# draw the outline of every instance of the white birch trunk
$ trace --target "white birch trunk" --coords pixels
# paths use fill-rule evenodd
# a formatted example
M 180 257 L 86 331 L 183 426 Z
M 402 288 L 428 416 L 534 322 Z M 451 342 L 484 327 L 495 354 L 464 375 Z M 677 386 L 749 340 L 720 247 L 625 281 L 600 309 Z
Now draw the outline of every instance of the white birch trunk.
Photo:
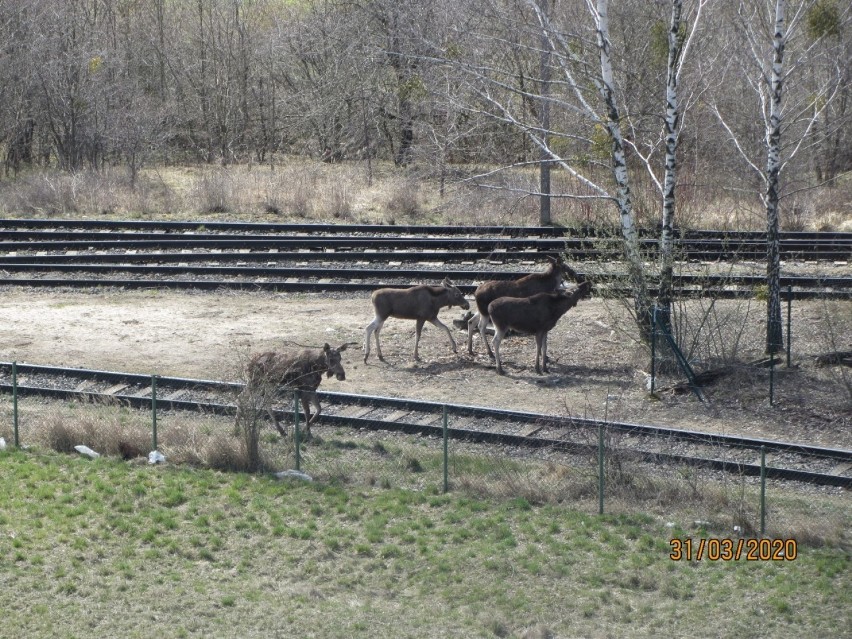
M 766 182 L 767 190 L 765 200 L 767 219 L 767 283 L 768 289 L 766 351 L 771 354 L 781 351 L 783 347 L 780 294 L 780 250 L 779 227 L 779 176 L 781 165 L 780 157 L 782 116 L 781 103 L 783 86 L 784 52 L 786 42 L 785 19 L 785 0 L 776 0 L 775 20 L 773 42 L 774 55 L 771 71 L 769 105 L 769 118 L 766 134 L 767 153 Z
M 616 202 L 619 210 L 622 234 L 631 287 L 633 291 L 637 322 L 644 341 L 650 341 L 651 307 L 644 275 L 643 262 L 639 248 L 638 235 L 635 225 L 626 160 L 624 143 L 621 130 L 619 109 L 615 98 L 614 79 L 610 55 L 610 47 L 608 23 L 608 0 L 598 0 L 593 13 L 595 18 L 601 68 L 601 83 L 599 87 L 606 109 L 605 123 L 612 145 L 613 172 L 616 184 Z M 590 7 L 591 0 L 586 0 Z
M 550 119 L 551 60 L 550 41 L 545 28 L 543 26 L 540 41 L 541 50 L 540 55 L 540 77 L 541 89 L 540 116 L 541 134 L 543 144 L 539 151 L 540 163 L 540 225 L 546 226 L 551 224 L 551 157 L 548 151 L 549 143 Z M 549 18 L 548 0 L 538 0 L 543 13 Z
M 675 196 L 677 169 L 676 155 L 680 122 L 680 115 L 678 101 L 678 72 L 682 46 L 680 38 L 682 0 L 672 0 L 672 9 L 668 41 L 668 53 L 665 122 L 665 169 L 663 187 L 662 227 L 660 241 L 660 278 L 658 298 L 658 305 L 663 311 L 662 321 L 667 324 L 667 328 L 671 330 L 670 314 L 672 301 L 673 257 L 673 228 L 675 212 Z

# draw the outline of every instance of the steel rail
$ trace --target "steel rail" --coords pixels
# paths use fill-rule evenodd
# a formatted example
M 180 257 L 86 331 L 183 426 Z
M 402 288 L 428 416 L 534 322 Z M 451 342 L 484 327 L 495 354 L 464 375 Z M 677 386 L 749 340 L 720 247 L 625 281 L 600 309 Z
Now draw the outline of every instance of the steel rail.
M 77 263 L 95 259 L 102 263 L 147 262 L 202 262 L 217 261 L 258 262 L 281 261 L 304 262 L 353 262 L 352 252 L 295 251 L 233 252 L 212 251 L 187 253 L 178 251 L 145 253 L 123 251 L 117 252 L 82 252 L 47 254 L 0 255 L 0 264 L 32 263 L 43 264 Z M 404 250 L 372 251 L 362 253 L 355 262 L 430 262 L 520 261 L 542 262 L 548 254 L 555 257 L 558 253 L 531 251 L 412 251 Z
M 428 241 L 430 245 L 470 241 L 494 243 L 511 242 L 517 244 L 535 241 L 546 241 L 556 245 L 560 244 L 585 246 L 617 239 L 610 235 L 578 234 L 554 235 L 531 232 L 500 233 L 501 229 L 485 229 L 460 237 L 461 233 L 450 235 L 424 229 L 420 234 L 394 233 L 392 237 L 381 237 L 383 233 L 357 234 L 343 235 L 340 231 L 321 234 L 294 231 L 276 234 L 233 234 L 146 232 L 128 232 L 34 231 L 3 230 L 0 226 L 0 239 L 5 246 L 15 243 L 44 246 L 48 243 L 91 242 L 148 242 L 175 241 L 190 244 L 228 240 L 242 240 L 254 242 L 301 241 L 329 244 L 338 239 L 350 242 L 357 240 L 367 242 L 380 239 L 386 242 L 404 243 L 410 239 Z M 788 235 L 780 238 L 781 246 L 787 250 L 834 249 L 840 254 L 852 248 L 852 237 L 838 236 L 834 234 Z M 692 249 L 696 247 L 718 247 L 722 248 L 759 246 L 764 248 L 767 240 L 755 237 L 731 236 L 686 235 L 675 237 L 675 243 Z M 657 245 L 658 238 L 647 236 L 640 239 L 644 245 Z
M 750 438 L 745 438 L 664 427 L 556 416 L 544 414 L 414 400 L 328 392 L 320 392 L 320 396 L 329 403 L 381 407 L 431 413 L 438 419 L 445 405 L 452 415 L 493 418 L 525 423 L 549 424 L 566 427 L 596 427 L 600 424 L 629 435 L 653 436 L 692 443 L 783 453 L 793 453 L 832 459 L 848 464 L 852 461 L 852 451 Z M 595 447 L 563 440 L 454 428 L 450 432 L 453 438 L 485 443 L 530 447 L 545 447 L 569 451 L 590 450 Z M 151 376 L 129 373 L 19 364 L 18 369 L 21 376 L 41 374 L 146 386 L 150 385 Z M 646 461 L 699 465 L 725 471 L 751 475 L 759 474 L 761 467 L 734 461 L 711 459 L 655 452 L 631 451 Z M 118 401 L 140 407 L 150 405 L 150 398 L 138 394 L 113 394 L 19 384 L 18 391 L 23 394 L 37 394 L 63 398 L 80 397 L 103 401 Z M 375 419 L 323 414 L 322 421 L 363 428 L 394 430 L 440 437 L 442 427 L 425 424 L 398 423 Z M 767 477 L 849 487 L 852 483 L 852 477 L 791 469 L 768 467 Z M 237 393 L 243 386 L 237 383 L 162 376 L 157 376 L 158 388 L 210 388 L 222 393 Z M 205 410 L 222 414 L 234 414 L 235 406 L 228 404 L 172 399 L 158 397 L 158 405 L 178 410 Z M 11 392 L 10 384 L 0 384 L 0 391 Z M 11 363 L 0 362 L 0 369 L 11 369 Z M 288 412 L 278 411 L 282 417 Z
M 18 263 L 5 263 L 0 260 L 0 269 L 10 272 L 42 272 L 46 270 L 64 273 L 107 273 L 124 272 L 132 274 L 158 274 L 168 276 L 187 274 L 206 276 L 220 275 L 227 276 L 316 279 L 366 279 L 379 280 L 390 277 L 418 280 L 446 276 L 455 281 L 478 281 L 520 278 L 529 272 L 476 270 L 357 268 L 251 266 L 191 265 L 128 264 L 110 265 L 92 263 L 82 264 L 53 263 L 46 269 L 44 264 Z M 673 276 L 674 282 L 679 286 L 719 287 L 729 285 L 753 287 L 765 285 L 765 276 L 741 275 L 678 275 Z M 780 276 L 781 287 L 812 288 L 852 288 L 852 277 L 806 276 Z M 617 282 L 626 280 L 626 274 L 608 273 L 594 275 L 595 282 Z M 578 271 L 579 277 L 586 277 L 584 273 Z
M 0 218 L 0 238 L 4 233 L 18 229 L 81 229 L 90 231 L 94 229 L 122 229 L 154 231 L 159 230 L 165 233 L 199 233 L 209 231 L 218 231 L 224 233 L 277 233 L 281 234 L 304 233 L 324 234 L 361 233 L 371 235 L 386 234 L 447 235 L 491 235 L 561 237 L 616 237 L 620 235 L 619 228 L 587 226 L 579 227 L 490 225 L 486 226 L 464 225 L 428 225 L 289 223 L 227 222 L 213 221 L 101 220 L 47 219 L 35 218 Z M 701 229 L 676 229 L 673 235 L 684 238 L 720 238 L 727 241 L 733 241 L 741 239 L 766 240 L 766 231 L 740 231 Z M 780 231 L 781 239 L 807 239 L 834 238 L 840 241 L 852 241 L 852 232 L 839 232 Z M 640 236 L 656 236 L 660 232 L 656 229 L 638 228 Z
M 605 253 L 596 241 L 585 238 L 497 238 L 371 237 L 351 236 L 317 237 L 313 236 L 269 237 L 213 237 L 198 239 L 162 235 L 151 239 L 137 239 L 107 240 L 102 239 L 17 242 L 0 242 L 0 252 L 93 251 L 159 249 L 183 250 L 188 249 L 207 249 L 263 251 L 274 249 L 282 250 L 363 251 L 398 248 L 402 245 L 409 248 L 462 251 L 466 250 L 485 251 L 529 249 L 553 253 L 572 252 L 576 255 L 598 255 Z M 764 257 L 766 249 L 765 243 L 749 240 L 731 242 L 715 239 L 698 239 L 676 242 L 677 250 L 689 258 L 714 260 L 749 256 Z M 786 259 L 797 257 L 813 259 L 844 259 L 852 255 L 852 243 L 824 244 L 803 240 L 781 242 L 781 256 Z M 644 239 L 639 241 L 645 251 L 652 255 L 659 247 L 656 239 Z M 619 248 L 613 245 L 612 252 L 618 254 Z

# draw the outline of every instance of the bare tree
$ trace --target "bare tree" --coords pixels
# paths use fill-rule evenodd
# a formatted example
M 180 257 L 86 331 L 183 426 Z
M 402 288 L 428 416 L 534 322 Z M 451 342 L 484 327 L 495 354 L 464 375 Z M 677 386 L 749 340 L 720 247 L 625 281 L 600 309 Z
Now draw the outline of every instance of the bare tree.
M 626 258 L 637 323 L 644 338 L 650 337 L 651 305 L 633 208 L 621 112 L 612 60 L 612 46 L 609 27 L 609 8 L 607 0 L 586 0 L 587 24 L 585 32 L 571 32 L 566 25 L 574 23 L 565 12 L 548 15 L 537 0 L 526 0 L 508 17 L 500 4 L 488 1 L 478 9 L 480 14 L 499 22 L 510 20 L 515 29 L 524 28 L 530 37 L 518 39 L 517 46 L 541 59 L 540 74 L 527 85 L 510 81 L 512 71 L 500 63 L 507 58 L 501 50 L 507 42 L 489 35 L 500 31 L 489 25 L 475 38 L 491 46 L 477 50 L 478 59 L 469 59 L 459 66 L 469 79 L 471 92 L 475 94 L 482 109 L 498 120 L 524 132 L 539 152 L 539 161 L 564 169 L 578 187 L 576 193 L 562 193 L 557 196 L 581 199 L 591 198 L 615 202 L 619 216 L 623 250 Z M 527 103 L 548 106 L 549 115 L 531 114 L 524 108 Z M 600 149 L 600 135 L 605 137 L 607 150 L 604 157 L 595 158 L 595 148 Z M 482 185 L 497 173 L 492 171 L 476 178 Z M 591 195 L 579 193 L 580 189 L 591 190 Z M 602 172 L 607 160 L 610 167 L 607 173 Z M 534 195 L 545 196 L 543 188 Z
M 788 18 L 786 0 L 767 0 L 761 4 L 741 0 L 737 6 L 735 26 L 744 43 L 747 56 L 731 58 L 730 72 L 742 74 L 755 96 L 754 104 L 763 126 L 763 146 L 759 147 L 749 143 L 749 129 L 732 124 L 732 115 L 719 100 L 713 103 L 713 110 L 741 159 L 759 179 L 763 187 L 760 197 L 766 213 L 767 243 L 767 304 L 766 353 L 774 354 L 783 348 L 780 288 L 780 202 L 784 196 L 781 178 L 785 168 L 803 151 L 814 145 L 813 134 L 822 114 L 839 95 L 840 67 L 830 81 L 820 87 L 816 95 L 796 95 L 796 100 L 784 102 L 785 92 L 791 81 L 799 82 L 813 62 L 808 54 L 814 50 L 816 41 L 807 42 L 804 37 L 804 25 L 808 15 L 815 5 L 814 0 L 794 3 L 792 15 Z M 795 45 L 792 64 L 788 62 L 791 43 Z

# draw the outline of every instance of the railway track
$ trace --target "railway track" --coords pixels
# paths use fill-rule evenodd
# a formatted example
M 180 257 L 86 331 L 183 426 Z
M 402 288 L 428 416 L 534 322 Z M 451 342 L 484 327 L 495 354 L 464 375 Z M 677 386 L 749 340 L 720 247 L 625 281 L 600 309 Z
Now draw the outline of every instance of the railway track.
M 410 250 L 494 253 L 500 251 L 535 251 L 541 253 L 563 253 L 575 260 L 606 259 L 620 254 L 619 241 L 584 237 L 442 237 L 406 236 L 384 237 L 357 235 L 246 235 L 236 236 L 193 234 L 94 233 L 74 232 L 68 240 L 59 233 L 48 232 L 38 238 L 28 231 L 14 238 L 0 241 L 0 252 L 48 252 L 139 250 L 186 250 L 311 251 L 360 253 L 392 250 L 404 245 Z M 678 238 L 675 251 L 685 260 L 763 259 L 766 254 L 766 243 L 758 239 Z M 848 259 L 852 253 L 852 244 L 848 241 L 786 238 L 781 240 L 781 258 L 816 260 Z M 657 254 L 658 240 L 648 237 L 640 239 L 640 249 L 651 258 Z
M 445 405 L 451 426 L 448 433 L 451 438 L 510 448 L 535 448 L 582 455 L 593 455 L 596 450 L 597 430 L 602 421 L 473 406 L 442 404 L 415 400 L 325 392 L 320 392 L 324 411 L 320 422 L 358 429 L 382 430 L 442 437 L 442 416 Z M 771 479 L 806 482 L 824 486 L 852 487 L 852 451 L 619 422 L 605 422 L 607 433 L 617 444 L 617 454 L 644 462 L 666 465 L 687 465 L 750 476 L 761 474 L 759 459 L 762 451 L 767 455 L 766 476 Z M 151 377 L 129 373 L 28 365 L 18 365 L 18 393 L 105 402 L 117 402 L 139 407 L 150 407 L 152 393 Z M 171 377 L 157 377 L 157 407 L 175 410 L 200 410 L 227 415 L 235 412 L 232 400 L 242 387 L 235 383 Z M 0 362 L 0 391 L 11 393 L 11 362 Z
M 122 222 L 25 220 L 4 220 L 0 230 L 0 285 L 91 287 L 264 290 L 269 291 L 366 291 L 385 286 L 408 286 L 448 275 L 468 294 L 483 280 L 520 277 L 530 271 L 512 269 L 515 262 L 539 263 L 544 255 L 563 253 L 573 260 L 611 258 L 614 252 L 588 236 L 574 237 L 571 230 L 542 227 L 404 227 L 347 225 L 210 223 L 202 231 L 196 223 L 129 221 Z M 718 298 L 752 297 L 765 278 L 755 274 L 685 275 L 676 276 L 677 293 L 682 297 L 710 296 Z M 693 259 L 737 255 L 740 259 L 744 251 L 764 253 L 760 234 L 693 231 L 682 235 L 682 250 Z M 785 275 L 781 284 L 793 299 L 818 297 L 846 299 L 852 295 L 852 277 Z M 852 234 L 787 234 L 784 240 L 790 253 L 834 257 L 852 255 Z M 616 296 L 629 294 L 623 273 L 595 273 L 592 277 L 600 293 Z M 649 251 L 655 249 L 656 239 L 645 239 Z
M 416 226 L 301 224 L 201 223 L 145 221 L 81 221 L 0 219 L 0 252 L 27 250 L 33 252 L 48 251 L 113 250 L 118 244 L 126 249 L 145 249 L 272 250 L 347 251 L 397 249 L 403 244 L 410 249 L 492 252 L 496 250 L 566 253 L 576 259 L 596 259 L 621 250 L 614 229 L 534 227 Z M 765 256 L 766 234 L 751 232 L 683 231 L 676 233 L 677 250 L 686 259 L 759 259 Z M 786 232 L 780 234 L 782 259 L 848 259 L 852 254 L 852 233 L 820 233 Z M 656 251 L 658 240 L 654 232 L 646 230 L 640 233 L 642 247 L 651 255 Z M 606 246 L 608 239 L 614 239 L 613 246 Z
M 0 239 L 25 232 L 45 231 L 49 233 L 100 232 L 115 232 L 119 230 L 156 233 L 282 234 L 286 235 L 361 234 L 368 236 L 384 235 L 443 236 L 466 235 L 476 237 L 612 237 L 620 234 L 617 228 L 585 227 L 527 226 L 397 225 L 298 223 L 206 222 L 142 220 L 63 220 L 32 218 L 0 219 Z M 766 241 L 766 233 L 761 231 L 729 231 L 694 229 L 675 229 L 675 236 L 688 239 L 719 239 L 729 243 L 746 240 Z M 781 240 L 793 240 L 803 242 L 850 243 L 852 232 L 780 232 Z M 643 237 L 658 236 L 658 229 L 639 228 L 639 235 Z

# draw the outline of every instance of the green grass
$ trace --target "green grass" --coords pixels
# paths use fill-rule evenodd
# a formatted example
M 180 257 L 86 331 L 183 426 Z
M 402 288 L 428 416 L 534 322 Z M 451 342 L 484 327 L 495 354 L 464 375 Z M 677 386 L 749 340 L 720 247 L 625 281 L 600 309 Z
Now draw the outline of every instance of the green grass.
M 849 549 L 801 547 L 795 562 L 674 562 L 669 559 L 671 529 L 655 517 L 644 515 L 592 515 L 558 505 L 534 505 L 522 498 L 486 499 L 431 490 L 278 482 L 270 478 L 183 467 L 134 465 L 107 458 L 92 461 L 67 455 L 0 452 L 0 607 L 3 611 L 2 637 L 174 636 L 469 637 L 612 636 L 839 637 L 847 632 L 852 596 Z

